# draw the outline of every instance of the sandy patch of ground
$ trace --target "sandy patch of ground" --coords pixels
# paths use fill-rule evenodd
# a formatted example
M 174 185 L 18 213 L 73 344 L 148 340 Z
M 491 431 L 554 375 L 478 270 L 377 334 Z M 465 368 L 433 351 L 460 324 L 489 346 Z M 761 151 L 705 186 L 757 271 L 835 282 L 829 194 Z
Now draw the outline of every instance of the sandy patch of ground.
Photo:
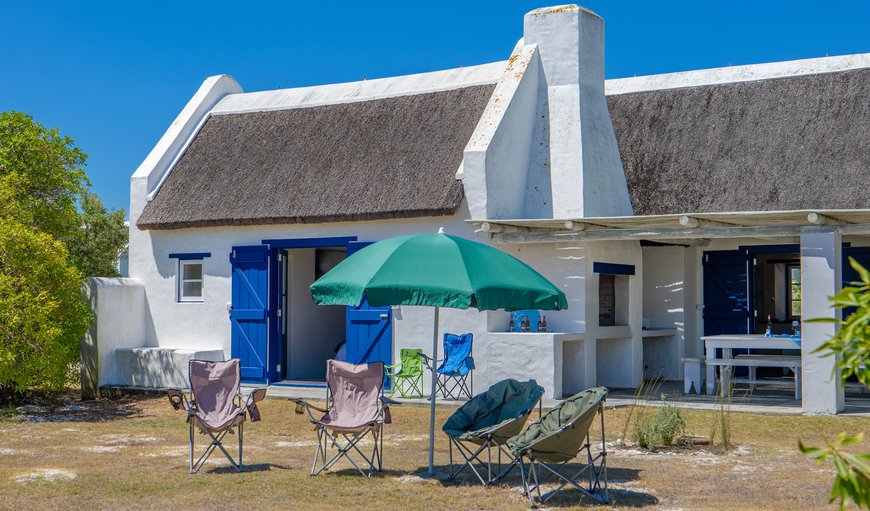
M 30 472 L 17 474 L 11 478 L 14 482 L 21 484 L 40 480 L 49 481 L 71 480 L 78 477 L 77 473 L 61 469 L 38 469 Z
M 84 447 L 83 446 L 82 451 L 86 452 L 97 453 L 115 453 L 120 451 L 126 447 L 122 445 L 111 445 L 107 446 L 101 445 L 96 445 L 98 446 Z
M 277 447 L 288 447 L 292 448 L 305 447 L 312 447 L 317 445 L 317 441 L 277 441 L 273 444 Z
M 156 443 L 164 441 L 164 439 L 156 437 L 140 435 L 120 434 L 107 434 L 100 437 L 104 443 L 112 445 L 144 445 Z

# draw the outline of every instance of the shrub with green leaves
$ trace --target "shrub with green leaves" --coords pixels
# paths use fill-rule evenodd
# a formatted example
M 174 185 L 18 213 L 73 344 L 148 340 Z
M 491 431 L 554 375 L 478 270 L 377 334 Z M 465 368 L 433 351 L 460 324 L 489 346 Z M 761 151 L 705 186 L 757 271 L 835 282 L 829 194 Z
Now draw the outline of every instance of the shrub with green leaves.
M 654 451 L 664 447 L 673 446 L 676 440 L 687 432 L 687 424 L 679 407 L 663 402 L 661 407 L 656 410 L 652 415 L 638 417 L 635 423 L 635 437 L 640 446 Z
M 79 339 L 86 331 L 90 322 L 90 310 L 83 300 L 81 288 L 82 278 L 78 270 L 69 262 L 65 245 L 53 237 L 16 221 L 0 218 L 0 326 L 0 398 L 25 389 L 57 390 L 64 387 L 75 376 L 74 365 L 79 359 Z
M 837 333 L 827 342 L 813 353 L 822 353 L 826 356 L 836 356 L 836 365 L 840 369 L 843 381 L 854 374 L 863 385 L 870 386 L 870 272 L 850 257 L 850 264 L 859 273 L 860 281 L 844 288 L 831 299 L 833 307 L 841 309 L 854 308 L 854 312 L 843 320 L 826 318 L 812 319 L 813 322 L 833 322 L 839 325 Z M 860 442 L 863 438 L 863 431 L 852 437 L 843 432 L 833 442 L 825 438 L 826 447 L 805 446 L 799 439 L 798 448 L 802 453 L 822 464 L 830 459 L 835 466 L 836 474 L 830 496 L 830 502 L 839 501 L 839 508 L 843 509 L 851 501 L 860 509 L 870 509 L 870 454 L 853 454 L 843 449 L 848 446 Z

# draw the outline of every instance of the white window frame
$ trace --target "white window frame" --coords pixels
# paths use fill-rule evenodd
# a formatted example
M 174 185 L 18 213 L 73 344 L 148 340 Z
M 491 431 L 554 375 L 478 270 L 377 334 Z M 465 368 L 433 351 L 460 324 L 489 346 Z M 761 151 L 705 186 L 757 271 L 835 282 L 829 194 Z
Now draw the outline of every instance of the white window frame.
M 179 259 L 176 283 L 176 297 L 178 303 L 203 303 L 204 283 L 204 268 L 203 259 Z M 197 297 L 187 297 L 183 295 L 184 283 L 188 282 L 200 282 L 201 295 Z M 190 265 L 196 265 L 197 263 L 201 268 L 201 279 L 184 279 L 184 267 Z

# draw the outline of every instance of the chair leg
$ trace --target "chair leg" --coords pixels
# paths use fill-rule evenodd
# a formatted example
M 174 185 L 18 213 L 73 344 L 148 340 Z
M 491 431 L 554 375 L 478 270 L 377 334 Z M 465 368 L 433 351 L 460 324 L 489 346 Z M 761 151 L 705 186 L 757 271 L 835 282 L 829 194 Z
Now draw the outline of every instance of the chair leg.
M 192 421 L 190 421 L 189 426 L 189 454 L 190 458 L 189 465 L 189 469 L 190 473 L 194 473 L 194 442 L 195 444 L 194 427 Z
M 239 457 L 238 466 L 239 472 L 243 472 L 243 462 L 242 458 L 243 454 L 243 424 L 245 423 L 240 423 L 238 427 L 238 448 L 239 448 L 238 452 Z

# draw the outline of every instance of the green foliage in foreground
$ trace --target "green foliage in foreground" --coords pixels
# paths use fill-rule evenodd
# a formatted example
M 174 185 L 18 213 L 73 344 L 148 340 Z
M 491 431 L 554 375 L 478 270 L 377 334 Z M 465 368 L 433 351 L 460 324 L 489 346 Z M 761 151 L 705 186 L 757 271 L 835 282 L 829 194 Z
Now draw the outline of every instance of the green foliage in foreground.
M 86 332 L 91 319 L 89 309 L 82 299 L 81 289 L 82 275 L 68 260 L 65 245 L 49 235 L 32 229 L 18 222 L 0 218 L 0 326 L 0 397 L 25 389 L 59 390 L 69 382 L 72 369 L 79 356 L 79 338 Z
M 844 509 L 848 501 L 854 501 L 859 507 L 866 508 L 870 505 L 870 454 L 852 454 L 842 449 L 848 446 L 863 441 L 864 432 L 850 437 L 845 433 L 841 433 L 834 442 L 826 440 L 826 448 L 807 447 L 799 440 L 798 445 L 801 452 L 811 458 L 816 459 L 819 465 L 823 464 L 830 458 L 834 463 L 836 470 L 836 477 L 831 490 L 830 501 L 840 500 L 839 508 Z
M 815 351 L 830 356 L 837 356 L 837 365 L 842 374 L 843 381 L 854 373 L 862 384 L 870 386 L 870 321 L 870 272 L 850 257 L 850 264 L 859 273 L 860 281 L 842 289 L 838 294 L 831 298 L 833 306 L 841 309 L 855 307 L 856 311 L 843 320 L 831 319 L 813 319 L 814 322 L 836 322 L 840 327 L 835 336 Z M 851 500 L 859 509 L 870 509 L 870 454 L 852 454 L 842 449 L 863 439 L 863 431 L 852 437 L 842 432 L 833 443 L 826 439 L 826 447 L 807 447 L 799 439 L 798 446 L 802 453 L 817 460 L 820 464 L 831 458 L 836 469 L 836 477 L 832 487 L 830 501 L 839 500 L 839 508 L 843 509 Z

